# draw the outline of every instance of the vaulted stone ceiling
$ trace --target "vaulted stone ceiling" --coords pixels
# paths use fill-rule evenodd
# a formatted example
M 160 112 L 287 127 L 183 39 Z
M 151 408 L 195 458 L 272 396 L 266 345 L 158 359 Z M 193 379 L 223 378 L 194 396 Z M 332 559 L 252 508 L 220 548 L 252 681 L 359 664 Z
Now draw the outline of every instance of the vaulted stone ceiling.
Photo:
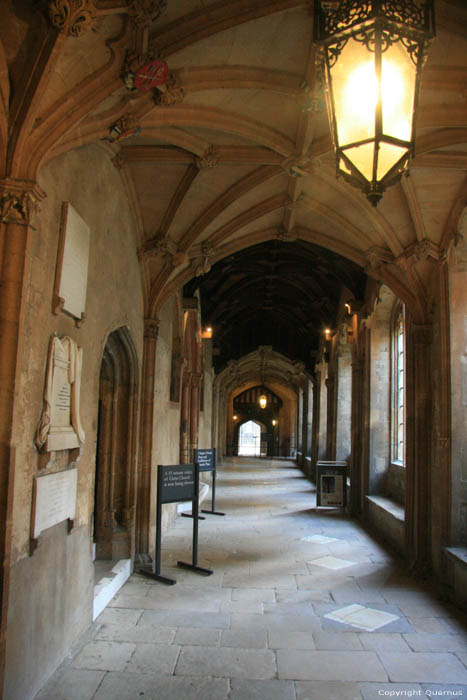
M 238 359 L 262 345 L 267 345 L 293 360 L 301 360 L 311 371 L 324 326 L 335 327 L 336 317 L 342 295 L 346 295 L 345 299 L 363 299 L 366 277 L 361 268 L 335 253 L 304 241 L 284 242 L 277 239 L 249 247 L 216 263 L 207 274 L 193 279 L 185 288 L 185 296 L 192 296 L 199 288 L 204 322 L 214 328 L 215 367 L 218 371 L 231 359 Z
M 330 250 L 363 267 L 369 275 L 388 284 L 410 307 L 421 324 L 430 313 L 431 276 L 436 262 L 455 238 L 452 223 L 465 204 L 467 155 L 466 64 L 467 9 L 464 0 L 435 0 L 437 31 L 423 76 L 418 121 L 417 153 L 407 178 L 387 191 L 377 210 L 360 193 L 335 177 L 328 123 L 316 89 L 315 51 L 312 40 L 312 0 L 72 0 L 2 0 L 0 31 L 5 51 L 0 56 L 0 176 L 29 182 L 40 179 L 40 166 L 76 147 L 99 148 L 119 169 L 131 207 L 146 297 L 145 316 L 152 317 L 171 294 L 221 260 L 255 244 L 298 239 Z M 124 80 L 130 68 L 157 57 L 167 62 L 169 70 L 166 86 L 146 92 L 130 91 Z M 298 163 L 308 174 L 296 176 Z M 115 140 L 118 130 L 129 138 Z

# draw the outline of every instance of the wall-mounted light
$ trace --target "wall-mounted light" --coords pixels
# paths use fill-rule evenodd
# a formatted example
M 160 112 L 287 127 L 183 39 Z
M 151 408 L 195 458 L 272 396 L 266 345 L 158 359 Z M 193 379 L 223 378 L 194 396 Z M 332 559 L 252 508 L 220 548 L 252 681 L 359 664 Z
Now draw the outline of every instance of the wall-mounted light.
M 350 316 L 352 312 L 350 303 L 345 303 L 345 307 L 347 311 L 347 312 Z
M 262 394 L 259 398 L 259 404 L 261 409 L 265 409 L 267 405 L 267 399 L 266 395 Z
M 239 418 L 238 417 L 235 413 L 233 416 L 233 420 L 235 421 Z
M 275 426 L 278 424 L 277 420 L 275 419 L 272 420 L 272 425 Z
M 336 157 L 337 174 L 362 190 L 373 205 L 377 204 L 386 188 L 399 180 L 408 167 L 409 158 L 413 155 L 415 140 L 415 121 L 421 73 L 431 39 L 435 35 L 433 0 L 369 0 L 365 3 L 354 0 L 342 0 L 338 3 L 316 0 L 315 39 L 322 48 L 322 53 L 328 113 Z
M 206 326 L 202 332 L 202 338 L 203 338 L 207 339 L 212 338 L 213 330 L 212 326 Z
M 327 341 L 331 339 L 332 330 L 329 328 L 325 328 L 324 331 L 325 338 Z

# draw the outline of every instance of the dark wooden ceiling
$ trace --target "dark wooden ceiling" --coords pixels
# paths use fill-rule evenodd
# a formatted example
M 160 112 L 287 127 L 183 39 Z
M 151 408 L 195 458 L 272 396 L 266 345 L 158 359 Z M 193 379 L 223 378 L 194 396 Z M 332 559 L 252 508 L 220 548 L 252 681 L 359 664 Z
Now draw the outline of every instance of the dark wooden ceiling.
M 215 369 L 220 370 L 231 359 L 237 359 L 261 345 L 269 345 L 291 359 L 303 361 L 310 370 L 323 328 L 335 324 L 342 292 L 356 299 L 363 298 L 366 276 L 360 267 L 333 252 L 301 240 L 290 242 L 274 240 L 247 248 L 218 262 L 207 274 L 195 278 L 185 286 L 184 296 L 192 296 L 199 288 L 204 322 L 214 327 Z

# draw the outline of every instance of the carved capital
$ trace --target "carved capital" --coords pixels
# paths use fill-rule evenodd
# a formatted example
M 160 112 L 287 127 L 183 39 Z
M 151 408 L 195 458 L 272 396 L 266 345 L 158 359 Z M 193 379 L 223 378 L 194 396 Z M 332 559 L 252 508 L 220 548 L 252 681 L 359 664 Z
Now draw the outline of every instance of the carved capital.
M 27 226 L 31 225 L 31 220 L 38 207 L 40 201 L 45 198 L 45 194 L 39 186 L 32 182 L 9 179 L 0 180 L 0 219 L 1 223 L 13 223 Z
M 431 260 L 437 262 L 441 262 L 443 259 L 443 252 L 438 245 L 428 239 L 423 239 L 422 241 L 409 245 L 397 260 L 398 262 L 402 259 L 406 259 L 413 264 L 417 262 Z
M 93 0 L 49 0 L 48 9 L 49 18 L 53 26 L 57 28 L 68 36 L 79 37 L 83 35 L 93 27 L 96 19 L 96 9 Z
M 167 6 L 167 0 L 128 0 L 128 14 L 136 26 L 143 28 L 149 27 L 155 20 L 159 18 Z
M 172 72 L 167 77 L 164 90 L 157 88 L 154 92 L 154 103 L 159 106 L 172 106 L 183 102 L 185 95 L 185 91 L 178 77 L 176 77 Z
M 114 158 L 111 159 L 114 166 L 119 171 L 126 167 L 127 162 L 122 154 L 123 153 L 117 153 Z
M 158 319 L 144 318 L 144 339 L 157 340 L 158 337 L 160 321 Z
M 215 146 L 211 145 L 205 151 L 202 156 L 196 158 L 196 164 L 199 169 L 207 169 L 215 167 L 219 164 L 220 155 L 218 150 Z

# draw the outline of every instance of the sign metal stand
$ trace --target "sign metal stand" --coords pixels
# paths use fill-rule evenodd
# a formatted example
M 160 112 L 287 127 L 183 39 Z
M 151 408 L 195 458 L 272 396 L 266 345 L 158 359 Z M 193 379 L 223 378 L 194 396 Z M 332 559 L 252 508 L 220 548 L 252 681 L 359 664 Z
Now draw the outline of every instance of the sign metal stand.
M 194 459 L 199 465 L 199 472 L 203 472 L 212 471 L 212 493 L 211 510 L 203 509 L 200 511 L 203 513 L 221 516 L 225 516 L 225 513 L 216 511 L 215 507 L 216 493 L 216 448 L 210 448 L 206 449 L 194 449 Z M 193 512 L 191 513 L 182 513 L 183 518 L 184 517 L 194 518 Z M 198 520 L 205 520 L 204 516 L 198 515 Z
M 180 561 L 177 562 L 178 566 L 190 569 L 207 576 L 213 574 L 213 570 L 204 568 L 198 565 L 198 540 L 199 500 L 199 473 L 200 469 L 197 461 L 194 465 L 195 470 L 194 487 L 194 497 L 192 503 L 193 527 L 192 564 L 186 562 Z
M 162 504 L 191 500 L 193 513 L 198 514 L 199 506 L 199 465 L 191 463 L 180 465 L 158 465 L 156 518 L 155 569 L 153 573 L 141 569 L 139 573 L 144 576 L 168 585 L 174 585 L 177 581 L 161 575 Z M 183 562 L 177 562 L 180 566 L 192 569 L 206 575 L 211 575 L 213 571 L 199 567 L 197 563 L 198 551 L 198 521 L 195 516 L 193 523 L 193 549 L 192 564 L 187 564 Z

